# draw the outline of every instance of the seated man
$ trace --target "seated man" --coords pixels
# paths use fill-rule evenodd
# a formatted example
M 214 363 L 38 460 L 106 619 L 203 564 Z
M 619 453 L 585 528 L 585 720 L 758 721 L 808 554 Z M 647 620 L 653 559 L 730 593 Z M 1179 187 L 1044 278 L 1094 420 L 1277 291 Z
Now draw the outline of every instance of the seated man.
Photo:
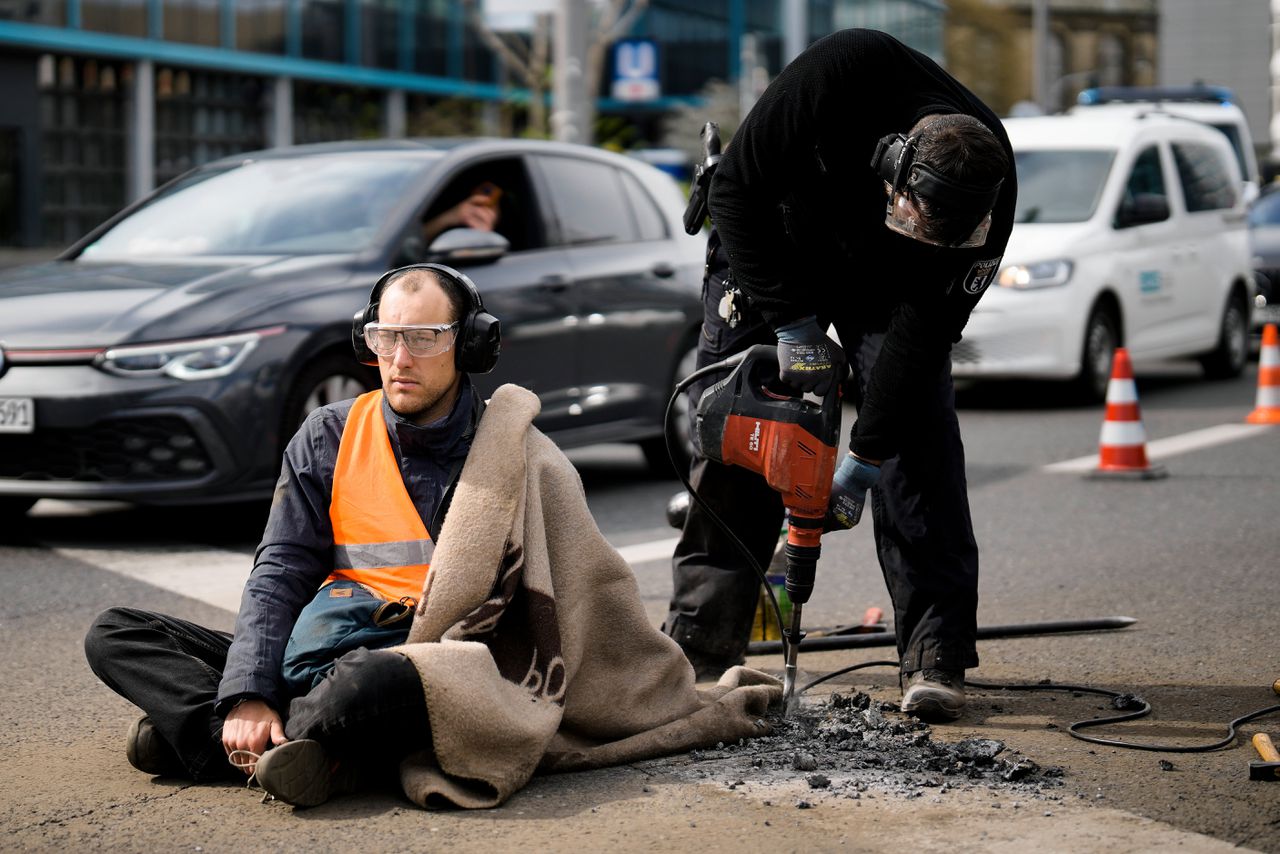
M 486 181 L 475 188 L 467 198 L 438 214 L 427 219 L 423 225 L 423 245 L 429 247 L 436 238 L 445 231 L 452 228 L 463 227 L 492 232 L 497 226 L 500 216 L 499 204 L 503 191 L 495 184 Z
M 765 733 L 758 717 L 781 694 L 776 680 L 744 669 L 728 674 L 712 692 L 698 692 L 680 648 L 648 623 L 632 572 L 591 520 L 576 472 L 555 446 L 531 424 L 539 408 L 536 395 L 512 385 L 500 388 L 486 407 L 467 374 L 491 369 L 498 353 L 497 325 L 469 280 L 446 267 L 422 264 L 393 271 L 379 279 L 352 338 L 363 361 L 377 359 L 383 389 L 314 411 L 290 443 L 265 532 L 232 637 L 168 616 L 115 607 L 98 616 L 85 641 L 89 663 L 99 678 L 146 713 L 129 731 L 125 755 L 139 771 L 204 780 L 232 779 L 237 765 L 276 798 L 302 806 L 315 805 L 370 778 L 399 771 L 401 787 L 420 806 L 443 799 L 468 807 L 495 806 L 521 787 L 536 769 L 567 770 L 617 763 Z M 370 642 L 348 651 L 337 640 L 329 661 L 297 654 L 328 643 L 324 615 L 370 592 L 380 614 L 410 611 L 413 620 L 370 620 Z

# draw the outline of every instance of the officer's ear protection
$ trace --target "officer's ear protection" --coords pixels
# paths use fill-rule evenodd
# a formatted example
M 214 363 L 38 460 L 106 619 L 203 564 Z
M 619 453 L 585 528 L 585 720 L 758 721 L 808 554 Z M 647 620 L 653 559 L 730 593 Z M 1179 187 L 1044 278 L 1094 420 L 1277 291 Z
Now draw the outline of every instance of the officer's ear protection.
M 459 323 L 453 348 L 455 365 L 459 371 L 470 373 L 487 373 L 493 369 L 501 350 L 501 336 L 499 320 L 485 310 L 478 290 L 469 277 L 445 265 L 430 263 L 420 263 L 397 268 L 384 273 L 373 286 L 368 304 L 353 316 L 352 343 L 357 359 L 364 364 L 376 366 L 379 358 L 368 346 L 364 338 L 365 324 L 377 322 L 381 294 L 390 279 L 411 270 L 429 271 L 458 285 L 468 296 L 468 306 Z
M 982 187 L 962 184 L 944 176 L 927 165 L 915 161 L 919 138 L 896 133 L 887 135 L 879 140 L 870 165 L 889 187 L 891 198 L 908 191 L 915 193 L 942 207 L 960 212 L 971 212 L 977 217 L 992 210 L 997 199 L 1002 181 L 998 181 L 994 186 Z

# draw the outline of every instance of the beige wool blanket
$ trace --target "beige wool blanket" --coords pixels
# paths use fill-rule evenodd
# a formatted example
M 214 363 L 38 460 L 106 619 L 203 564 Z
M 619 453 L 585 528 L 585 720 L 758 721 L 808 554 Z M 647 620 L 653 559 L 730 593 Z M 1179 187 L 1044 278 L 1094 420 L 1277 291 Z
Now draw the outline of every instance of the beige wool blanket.
M 513 384 L 498 388 L 483 415 L 437 544 L 421 601 L 406 644 L 395 649 L 413 661 L 422 680 L 434 749 L 408 756 L 401 766 L 401 782 L 408 797 L 420 806 L 492 807 L 502 803 L 539 771 L 568 771 L 614 765 L 768 733 L 762 715 L 782 695 L 779 681 L 756 671 L 733 667 L 712 690 L 696 690 L 693 672 L 676 643 L 649 624 L 631 568 L 601 534 L 589 512 L 578 474 L 557 447 L 531 424 L 541 405 L 534 394 Z

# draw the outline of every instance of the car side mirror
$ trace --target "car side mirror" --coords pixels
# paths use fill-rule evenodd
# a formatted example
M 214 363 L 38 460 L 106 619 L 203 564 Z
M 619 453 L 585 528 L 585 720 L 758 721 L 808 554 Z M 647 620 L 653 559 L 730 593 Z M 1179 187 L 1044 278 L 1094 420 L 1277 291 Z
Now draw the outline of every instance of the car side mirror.
M 434 263 L 443 263 L 452 266 L 460 266 L 492 263 L 505 255 L 510 249 L 509 240 L 496 232 L 467 228 L 455 228 L 444 232 L 435 238 L 427 251 L 427 260 Z
M 1155 193 L 1138 193 L 1131 200 L 1122 203 L 1117 212 L 1115 219 L 1115 228 L 1125 228 L 1162 221 L 1170 217 L 1170 211 L 1167 196 Z

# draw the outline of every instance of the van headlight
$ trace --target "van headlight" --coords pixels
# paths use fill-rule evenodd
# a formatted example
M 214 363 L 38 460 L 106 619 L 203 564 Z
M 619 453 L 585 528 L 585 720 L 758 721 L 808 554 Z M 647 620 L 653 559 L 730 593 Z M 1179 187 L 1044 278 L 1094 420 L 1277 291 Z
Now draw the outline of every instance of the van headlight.
M 263 337 L 282 333 L 286 327 L 278 326 L 239 334 L 143 345 L 129 345 L 110 348 L 96 358 L 95 363 L 101 369 L 116 376 L 137 377 L 152 377 L 165 375 L 181 380 L 200 380 L 226 376 L 238 368 L 255 348 Z
M 1070 279 L 1073 269 L 1072 261 L 1063 259 L 1020 265 L 1013 265 L 1005 267 L 999 272 L 998 283 L 1001 287 L 1015 289 L 1032 289 L 1065 285 Z

